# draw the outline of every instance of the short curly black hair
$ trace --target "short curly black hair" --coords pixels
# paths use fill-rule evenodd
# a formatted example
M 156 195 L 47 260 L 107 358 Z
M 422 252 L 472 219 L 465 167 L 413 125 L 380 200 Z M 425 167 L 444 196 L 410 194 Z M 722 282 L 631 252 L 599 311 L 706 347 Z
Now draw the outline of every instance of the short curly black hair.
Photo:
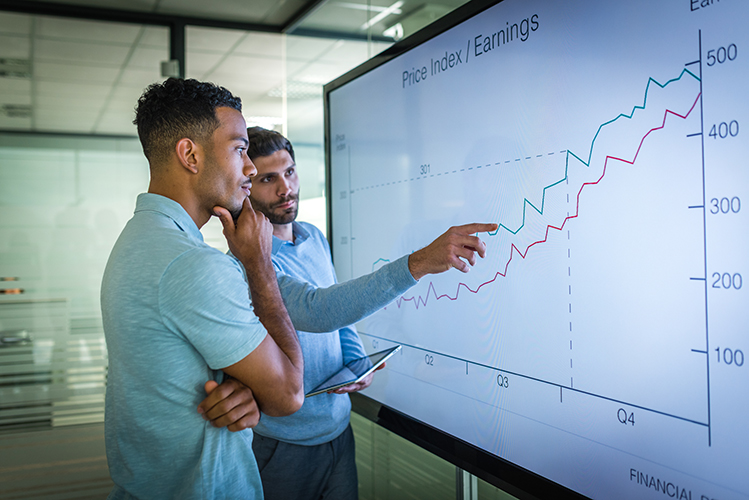
M 250 158 L 254 160 L 257 157 L 268 156 L 280 150 L 287 150 L 293 162 L 295 159 L 294 151 L 290 141 L 278 132 L 257 126 L 248 128 L 247 130 L 249 142 L 247 153 Z
M 169 78 L 162 83 L 155 83 L 147 87 L 139 99 L 135 109 L 136 116 L 133 122 L 137 127 L 138 134 L 145 155 L 152 166 L 167 162 L 178 140 L 188 138 L 197 142 L 205 142 L 220 125 L 215 113 L 216 108 L 229 107 L 242 112 L 241 100 L 225 88 L 209 82 L 202 82 L 192 79 Z

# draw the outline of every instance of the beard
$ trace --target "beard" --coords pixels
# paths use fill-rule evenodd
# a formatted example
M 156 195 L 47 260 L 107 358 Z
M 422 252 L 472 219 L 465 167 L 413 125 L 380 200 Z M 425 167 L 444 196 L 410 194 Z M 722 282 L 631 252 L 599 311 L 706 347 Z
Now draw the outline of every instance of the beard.
M 243 209 L 243 204 L 244 200 L 235 203 L 229 202 L 225 202 L 218 205 L 223 207 L 230 213 L 235 225 Z
M 265 215 L 272 224 L 282 225 L 291 223 L 296 219 L 298 212 L 299 191 L 296 193 L 286 197 L 272 204 L 266 204 L 254 199 L 250 196 L 251 203 L 254 209 L 259 211 Z M 276 207 L 293 200 L 296 201 L 295 202 L 293 207 L 279 212 Z
M 237 208 L 227 209 L 230 213 L 235 224 L 236 224 L 237 221 L 242 211 L 242 207 Z

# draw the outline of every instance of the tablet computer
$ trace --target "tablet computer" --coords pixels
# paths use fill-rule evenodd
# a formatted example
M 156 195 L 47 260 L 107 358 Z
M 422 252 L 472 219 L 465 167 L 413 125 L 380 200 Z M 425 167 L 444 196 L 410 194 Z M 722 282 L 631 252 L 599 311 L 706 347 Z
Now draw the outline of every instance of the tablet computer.
M 308 397 L 327 392 L 359 381 L 371 373 L 381 365 L 394 354 L 401 349 L 401 344 L 391 348 L 351 361 L 340 370 L 305 395 Z

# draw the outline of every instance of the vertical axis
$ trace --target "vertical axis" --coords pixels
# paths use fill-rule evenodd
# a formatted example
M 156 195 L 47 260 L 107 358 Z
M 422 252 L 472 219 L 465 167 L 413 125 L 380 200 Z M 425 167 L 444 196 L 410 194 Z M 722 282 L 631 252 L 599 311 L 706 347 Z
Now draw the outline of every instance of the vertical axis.
M 351 157 L 350 146 L 347 145 L 346 149 L 348 157 L 348 183 L 349 215 L 350 227 L 349 236 L 350 258 L 350 278 L 354 278 L 354 268 L 353 233 L 353 207 L 352 196 L 353 192 L 351 188 Z
M 699 59 L 700 95 L 700 130 L 702 170 L 702 175 L 703 235 L 704 274 L 705 298 L 705 324 L 706 346 L 707 399 L 707 411 L 708 446 L 711 446 L 711 405 L 710 382 L 710 356 L 709 333 L 708 308 L 708 284 L 707 251 L 706 212 L 705 163 L 704 122 L 704 114 L 703 105 L 704 95 L 703 91 L 702 54 L 702 47 L 701 30 L 698 31 Z

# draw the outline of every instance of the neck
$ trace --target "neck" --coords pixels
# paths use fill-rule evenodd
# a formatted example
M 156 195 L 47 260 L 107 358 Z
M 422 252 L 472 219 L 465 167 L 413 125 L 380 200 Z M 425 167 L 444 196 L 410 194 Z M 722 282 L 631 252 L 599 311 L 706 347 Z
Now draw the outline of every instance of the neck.
M 209 221 L 211 214 L 201 209 L 196 199 L 188 194 L 183 190 L 175 186 L 152 181 L 149 186 L 148 192 L 169 198 L 181 205 L 193 220 L 199 229 Z
M 287 224 L 273 224 L 273 234 L 278 238 L 286 241 L 293 242 L 294 240 L 292 222 Z

